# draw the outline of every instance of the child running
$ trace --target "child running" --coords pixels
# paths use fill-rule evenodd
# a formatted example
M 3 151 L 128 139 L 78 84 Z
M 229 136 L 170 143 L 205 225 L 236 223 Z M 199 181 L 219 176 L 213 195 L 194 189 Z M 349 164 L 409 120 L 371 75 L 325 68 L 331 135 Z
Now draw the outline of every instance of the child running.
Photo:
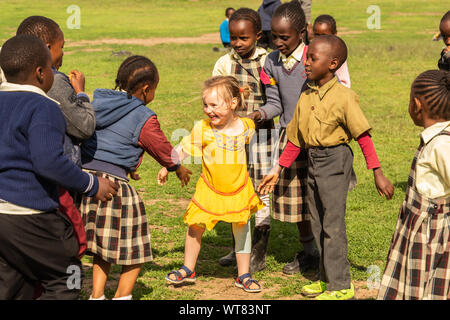
M 224 75 L 230 75 L 238 79 L 241 88 L 249 88 L 249 95 L 245 100 L 242 109 L 235 110 L 238 116 L 245 117 L 261 107 L 266 101 L 264 90 L 264 85 L 261 81 L 260 74 L 267 55 L 267 51 L 257 46 L 257 42 L 261 37 L 261 20 L 257 12 L 248 8 L 240 8 L 231 16 L 229 26 L 232 51 L 217 60 L 212 76 Z M 255 135 L 248 146 L 247 169 L 254 186 L 258 185 L 264 175 L 268 173 L 271 168 L 271 149 L 272 141 L 271 134 L 274 127 L 273 119 L 257 123 Z M 252 248 L 250 269 L 251 273 L 263 270 L 266 266 L 266 255 L 270 232 L 270 199 L 268 194 L 260 197 L 266 206 L 255 214 L 255 224 Z M 220 264 L 226 266 L 235 262 L 234 244 L 231 252 L 219 260 Z
M 203 90 L 203 110 L 209 119 L 197 122 L 190 134 L 183 139 L 177 151 L 181 160 L 189 156 L 202 157 L 202 174 L 197 183 L 195 193 L 184 215 L 184 222 L 188 224 L 185 243 L 185 253 L 184 264 L 179 270 L 170 272 L 165 278 L 169 283 L 176 284 L 196 281 L 195 267 L 201 247 L 201 241 L 205 228 L 211 231 L 219 221 L 231 222 L 235 241 L 235 248 L 238 273 L 235 285 L 247 292 L 261 292 L 261 287 L 257 281 L 252 278 L 249 272 L 251 244 L 250 216 L 265 205 L 258 197 L 247 172 L 245 145 L 249 143 L 254 133 L 255 127 L 252 120 L 238 117 L 234 111 L 244 107 L 244 94 L 239 86 L 239 82 L 233 76 L 217 76 L 209 79 L 205 82 Z M 159 174 L 159 179 L 162 184 L 167 181 L 167 171 L 164 167 Z
M 358 141 L 365 157 L 368 169 L 373 169 L 375 184 L 380 195 L 385 195 L 388 200 L 393 196 L 394 186 L 383 174 L 369 132 L 371 128 L 360 108 L 357 95 L 350 89 L 340 84 L 334 74 L 347 58 L 347 49 L 344 41 L 333 35 L 326 35 L 314 38 L 308 49 L 306 67 L 309 89 L 303 92 L 299 100 L 292 120 L 286 129 L 289 142 L 280 157 L 279 162 L 258 188 L 261 193 L 271 192 L 283 167 L 288 168 L 297 157 L 301 150 L 306 150 L 308 155 L 307 201 L 314 237 L 320 253 L 320 280 L 302 288 L 302 294 L 311 297 L 317 296 L 317 300 L 346 300 L 354 297 L 354 287 L 351 283 L 349 262 L 347 256 L 347 242 L 345 221 L 346 199 L 352 175 L 353 154 L 348 144 L 353 138 Z
M 410 97 L 409 112 L 414 124 L 424 128 L 421 134 L 420 144 L 412 163 L 406 191 L 406 196 L 400 211 L 389 251 L 385 270 L 378 295 L 378 299 L 395 300 L 450 300 L 450 294 L 450 142 L 450 73 L 442 70 L 429 70 L 419 75 L 412 84 Z
M 0 87 L 0 170 L 0 299 L 33 299 L 37 281 L 42 285 L 42 294 L 39 299 L 78 299 L 80 288 L 76 286 L 68 286 L 72 273 L 67 270 L 78 270 L 82 281 L 83 275 L 81 262 L 78 256 L 79 249 L 72 225 L 68 218 L 58 210 L 59 204 L 58 189 L 59 185 L 69 190 L 84 193 L 101 201 L 109 200 L 117 193 L 117 186 L 110 181 L 85 173 L 63 154 L 63 143 L 66 126 L 64 118 L 55 100 L 49 98 L 46 94 L 51 88 L 54 79 L 50 52 L 42 40 L 30 35 L 18 35 L 6 41 L 0 54 L 0 65 L 7 79 Z
M 326 15 L 321 15 L 316 18 L 313 25 L 313 33 L 315 37 L 322 35 L 337 35 L 337 31 L 336 22 L 332 16 L 324 14 Z M 351 87 L 351 83 L 348 68 L 347 61 L 345 61 L 339 69 L 335 73 L 340 83 L 349 88 Z
M 127 175 L 135 171 L 140 164 L 145 150 L 169 171 L 175 171 L 183 186 L 188 183 L 191 172 L 180 164 L 176 156 L 172 157 L 172 147 L 161 130 L 155 113 L 145 106 L 154 99 L 159 79 L 158 71 L 154 63 L 144 56 L 132 56 L 123 61 L 118 70 L 115 90 L 105 89 L 95 89 L 93 102 L 97 125 L 94 135 L 82 145 L 82 156 L 83 168 L 94 175 L 107 178 L 120 186 L 117 196 L 106 206 L 100 204 L 96 199 L 84 196 L 80 201 L 80 209 L 85 225 L 88 246 L 87 254 L 94 256 L 93 265 L 93 286 L 90 300 L 105 300 L 104 290 L 111 264 L 122 265 L 122 272 L 114 298 L 118 300 L 131 300 L 133 287 L 143 264 L 152 260 L 150 236 L 144 203 L 133 186 L 128 183 Z
M 267 57 L 261 75 L 261 79 L 265 85 L 266 103 L 248 116 L 258 122 L 266 121 L 279 117 L 280 128 L 275 133 L 273 138 L 275 142 L 272 159 L 275 162 L 287 143 L 286 127 L 291 120 L 298 100 L 305 84 L 306 78 L 304 66 L 307 48 L 303 41 L 306 28 L 305 15 L 299 2 L 295 0 L 281 5 L 276 9 L 271 21 L 273 41 L 278 50 L 271 52 Z M 282 271 L 286 274 L 293 274 L 310 270 L 318 271 L 319 255 L 315 246 L 305 200 L 306 192 L 306 170 L 307 164 L 306 155 L 303 151 L 290 168 L 286 168 L 281 172 L 280 181 L 275 188 L 273 195 L 273 217 L 279 221 L 296 223 L 299 233 L 299 238 L 303 251 L 296 253 L 293 261 L 285 265 Z

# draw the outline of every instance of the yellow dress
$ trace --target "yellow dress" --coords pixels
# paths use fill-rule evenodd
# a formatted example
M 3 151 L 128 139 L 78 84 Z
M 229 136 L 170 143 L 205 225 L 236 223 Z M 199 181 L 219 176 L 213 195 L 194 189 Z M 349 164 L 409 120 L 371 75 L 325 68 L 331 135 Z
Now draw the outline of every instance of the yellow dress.
M 221 221 L 244 224 L 248 222 L 251 215 L 265 206 L 256 193 L 247 171 L 245 145 L 249 143 L 255 131 L 255 126 L 253 121 L 247 118 L 241 118 L 244 125 L 244 130 L 241 134 L 234 136 L 228 136 L 216 130 L 209 120 L 203 120 L 196 123 L 189 136 L 182 139 L 181 146 L 184 152 L 194 157 L 194 163 L 199 163 L 200 159 L 202 164 L 202 173 L 196 185 L 196 190 L 184 216 L 184 222 L 190 225 L 203 225 L 209 230 L 213 229 L 217 222 Z

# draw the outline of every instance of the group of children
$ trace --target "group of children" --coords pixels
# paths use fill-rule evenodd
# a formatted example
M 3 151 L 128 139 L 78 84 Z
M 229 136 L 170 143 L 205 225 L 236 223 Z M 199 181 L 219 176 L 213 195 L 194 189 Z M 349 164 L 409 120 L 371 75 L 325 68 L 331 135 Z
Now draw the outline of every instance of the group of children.
M 359 144 L 380 195 L 391 199 L 395 188 L 384 175 L 371 138 L 371 127 L 360 108 L 358 97 L 350 88 L 346 44 L 337 36 L 336 23 L 330 15 L 318 16 L 312 27 L 314 35 L 309 45 L 305 45 L 306 19 L 298 0 L 278 5 L 272 16 L 271 33 L 275 50 L 269 53 L 256 45 L 262 34 L 261 19 L 256 11 L 241 7 L 228 18 L 231 51 L 218 60 L 202 91 L 203 110 L 207 118 L 198 122 L 177 148 L 173 148 L 161 130 L 156 114 L 146 106 L 154 99 L 160 75 L 152 61 L 143 56 L 130 56 L 119 66 L 114 89 L 95 89 L 92 103 L 84 91 L 84 75 L 75 69 L 67 76 L 57 71 L 62 63 L 64 36 L 58 25 L 48 18 L 35 16 L 25 19 L 19 27 L 16 36 L 6 41 L 0 52 L 0 65 L 5 77 L 0 87 L 0 236 L 0 299 L 75 299 L 80 289 L 67 287 L 67 268 L 73 265 L 81 267 L 80 256 L 85 252 L 94 256 L 91 300 L 102 300 L 111 264 L 122 265 L 122 271 L 114 299 L 131 299 L 133 288 L 143 264 L 152 260 L 151 241 L 144 203 L 128 179 L 139 179 L 136 172 L 146 151 L 163 166 L 157 176 L 159 185 L 167 183 L 169 172 L 175 171 L 182 187 L 188 183 L 192 172 L 181 164 L 188 156 L 202 158 L 202 172 L 184 217 L 187 226 L 184 265 L 168 274 L 165 279 L 170 285 L 196 281 L 195 269 L 205 229 L 211 230 L 220 221 L 232 223 L 233 251 L 219 261 L 222 265 L 237 264 L 236 286 L 247 292 L 259 292 L 263 289 L 251 274 L 264 269 L 270 233 L 271 209 L 275 219 L 297 224 L 302 250 L 282 269 L 286 275 L 309 270 L 318 272 L 318 281 L 302 287 L 302 294 L 321 300 L 344 300 L 354 298 L 354 288 L 350 277 L 345 224 L 346 198 L 356 179 L 352 166 L 353 154 L 348 144 L 354 138 Z M 406 197 L 397 224 L 379 294 L 379 299 L 449 299 L 449 260 L 450 168 L 448 163 L 450 142 L 450 77 L 448 71 L 431 70 L 421 74 L 412 85 L 409 113 L 415 124 L 425 127 L 417 155 L 413 162 Z M 447 19 L 441 25 L 444 41 L 448 41 Z M 252 213 L 256 216 L 252 239 L 250 223 Z

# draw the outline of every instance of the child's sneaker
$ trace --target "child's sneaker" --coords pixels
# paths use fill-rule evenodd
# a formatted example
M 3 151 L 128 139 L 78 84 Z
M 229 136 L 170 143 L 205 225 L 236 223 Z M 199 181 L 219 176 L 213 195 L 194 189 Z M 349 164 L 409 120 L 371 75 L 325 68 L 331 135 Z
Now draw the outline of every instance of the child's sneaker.
M 319 295 L 320 295 L 326 291 L 326 283 L 320 280 L 308 285 L 305 285 L 302 289 L 301 293 L 305 296 L 310 297 L 315 297 Z
M 317 300 L 348 300 L 354 298 L 354 287 L 352 283 L 350 289 L 346 289 L 335 291 L 326 291 L 320 295 L 315 298 Z

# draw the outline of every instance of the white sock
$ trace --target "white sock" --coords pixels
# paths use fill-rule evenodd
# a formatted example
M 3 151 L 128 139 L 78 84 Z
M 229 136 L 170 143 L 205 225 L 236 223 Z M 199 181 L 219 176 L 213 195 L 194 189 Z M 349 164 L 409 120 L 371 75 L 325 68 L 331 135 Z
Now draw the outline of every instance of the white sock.
M 129 296 L 117 297 L 119 298 L 114 298 L 111 300 L 132 300 L 132 295 L 128 295 Z
M 102 297 L 97 298 L 93 298 L 92 295 L 89 297 L 89 300 L 106 300 L 105 295 L 100 296 Z

